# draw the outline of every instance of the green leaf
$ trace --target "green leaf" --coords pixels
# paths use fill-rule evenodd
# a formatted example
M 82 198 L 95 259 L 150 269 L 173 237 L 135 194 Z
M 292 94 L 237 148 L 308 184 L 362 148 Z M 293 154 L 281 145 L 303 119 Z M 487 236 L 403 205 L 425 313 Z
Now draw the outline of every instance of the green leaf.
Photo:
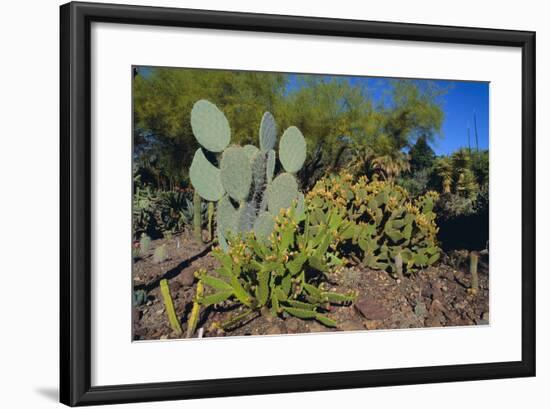
M 238 300 L 245 305 L 249 307 L 251 306 L 251 303 L 250 298 L 248 294 L 239 281 L 237 277 L 238 276 L 232 276 L 231 280 L 231 284 L 233 288 L 233 291 Z
M 315 315 L 315 319 L 324 325 L 330 327 L 337 327 L 337 323 L 333 320 L 321 314 L 316 313 L 318 314 Z
M 291 315 L 299 318 L 306 319 L 316 318 L 317 314 L 315 311 L 310 310 L 283 306 L 283 310 L 287 312 Z
M 232 291 L 233 287 L 228 283 L 222 280 L 205 274 L 201 277 L 201 281 L 205 284 L 215 289 L 223 291 Z
M 295 300 L 287 300 L 286 302 L 290 307 L 295 308 L 303 309 L 308 310 L 315 310 L 316 306 L 311 304 Z
M 307 259 L 307 255 L 304 253 L 300 253 L 293 259 L 286 264 L 286 266 L 291 274 L 294 275 L 298 274 L 302 269 L 303 265 Z
M 204 306 L 207 306 L 220 303 L 228 299 L 233 293 L 232 289 L 231 291 L 221 291 L 210 295 L 204 296 L 200 299 L 199 298 L 199 303 Z
M 321 297 L 327 298 L 329 302 L 335 304 L 346 303 L 354 301 L 354 297 L 334 292 L 323 292 Z
M 309 265 L 313 268 L 317 270 L 322 272 L 326 272 L 328 271 L 328 267 L 322 257 L 320 257 L 316 255 L 313 255 L 308 258 Z
M 270 277 L 270 271 L 260 271 L 258 274 L 258 301 L 261 306 L 265 305 L 267 302 L 269 294 L 269 287 L 268 285 Z

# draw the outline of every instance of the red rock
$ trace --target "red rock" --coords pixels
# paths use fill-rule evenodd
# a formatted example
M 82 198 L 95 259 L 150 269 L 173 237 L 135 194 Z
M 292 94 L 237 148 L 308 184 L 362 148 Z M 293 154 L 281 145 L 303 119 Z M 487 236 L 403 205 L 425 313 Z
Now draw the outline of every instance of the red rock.
M 355 303 L 355 307 L 365 318 L 373 320 L 383 320 L 388 318 L 392 313 L 381 304 L 375 300 L 362 298 Z

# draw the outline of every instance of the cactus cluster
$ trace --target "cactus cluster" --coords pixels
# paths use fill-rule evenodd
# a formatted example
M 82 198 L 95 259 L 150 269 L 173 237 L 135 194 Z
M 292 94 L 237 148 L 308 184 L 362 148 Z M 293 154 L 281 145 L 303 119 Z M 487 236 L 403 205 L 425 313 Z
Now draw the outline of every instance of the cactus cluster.
M 322 279 L 324 275 L 337 261 L 330 253 L 330 248 L 337 239 L 338 230 L 334 228 L 321 229 L 310 225 L 308 216 L 295 200 L 288 209 L 281 211 L 274 221 L 273 230 L 266 240 L 257 240 L 254 233 L 229 236 L 230 247 L 227 253 L 219 249 L 214 250 L 214 255 L 220 263 L 215 275 L 202 270 L 197 271 L 196 275 L 201 286 L 209 289 L 195 299 L 203 307 L 226 302 L 235 302 L 242 305 L 245 311 L 226 323 L 217 324 L 218 328 L 226 330 L 255 311 L 269 311 L 274 316 L 293 316 L 303 319 L 314 319 L 327 326 L 333 327 L 338 326 L 336 322 L 323 313 L 330 309 L 330 304 L 347 304 L 353 302 L 355 294 L 340 294 L 327 289 Z M 333 224 L 331 215 L 328 223 Z
M 399 278 L 414 271 L 432 264 L 439 259 L 440 253 L 436 240 L 437 228 L 433 208 L 438 196 L 436 192 L 429 192 L 413 201 L 409 199 L 407 191 L 401 187 L 388 182 L 378 181 L 368 182 L 365 176 L 355 182 L 350 174 L 337 175 L 321 179 L 308 194 L 306 200 L 308 210 L 319 225 L 324 226 L 327 210 L 338 209 L 343 219 L 350 222 L 340 236 L 340 241 L 359 258 L 364 265 L 374 269 L 387 270 Z
M 189 172 L 191 183 L 202 198 L 208 201 L 217 203 L 216 219 L 218 240 L 221 247 L 227 252 L 227 236 L 234 234 L 243 234 L 254 231 L 259 238 L 265 239 L 272 231 L 274 224 L 274 218 L 282 209 L 289 208 L 296 199 L 303 207 L 304 195 L 300 193 L 295 175 L 302 167 L 306 157 L 306 142 L 298 128 L 292 126 L 285 130 L 279 143 L 279 160 L 284 171 L 275 177 L 277 155 L 275 148 L 278 132 L 276 123 L 272 113 L 265 112 L 260 123 L 259 134 L 259 148 L 252 145 L 239 146 L 230 144 L 231 134 L 229 124 L 224 114 L 213 104 L 206 100 L 200 100 L 195 103 L 191 112 L 191 124 L 194 135 L 201 146 L 195 153 Z

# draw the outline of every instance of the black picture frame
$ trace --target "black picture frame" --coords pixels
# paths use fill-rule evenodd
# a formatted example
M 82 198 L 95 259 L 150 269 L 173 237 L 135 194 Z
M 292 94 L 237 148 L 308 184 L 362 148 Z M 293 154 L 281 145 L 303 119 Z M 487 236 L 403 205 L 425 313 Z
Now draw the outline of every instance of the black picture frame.
M 348 20 L 121 5 L 72 2 L 61 6 L 60 11 L 60 221 L 60 401 L 69 406 L 275 393 L 488 379 L 535 376 L 535 32 Z M 91 386 L 91 144 L 90 35 L 92 22 L 237 30 L 251 32 L 306 34 L 445 43 L 519 47 L 522 53 L 522 333 L 522 361 L 341 372 L 239 378 L 229 379 L 100 386 Z

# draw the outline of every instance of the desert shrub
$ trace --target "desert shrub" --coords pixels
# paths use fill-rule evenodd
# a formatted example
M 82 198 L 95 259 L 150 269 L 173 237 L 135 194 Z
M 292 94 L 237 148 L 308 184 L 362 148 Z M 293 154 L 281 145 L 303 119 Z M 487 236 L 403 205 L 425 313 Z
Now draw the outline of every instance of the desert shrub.
M 194 214 L 194 207 L 191 199 L 192 195 L 192 191 L 155 191 L 148 186 L 142 186 L 138 185 L 134 187 L 133 206 L 133 217 L 132 221 L 134 238 L 139 239 L 144 233 L 152 238 L 158 238 L 179 232 L 192 225 Z M 201 221 L 206 221 L 207 203 L 201 203 Z
M 297 207 L 295 201 L 293 206 L 288 209 L 283 209 L 275 219 L 271 233 L 267 236 L 258 237 L 252 232 L 242 235 L 233 235 L 228 238 L 229 246 L 226 252 L 218 247 L 213 250 L 214 257 L 220 262 L 220 266 L 213 274 L 201 269 L 196 273 L 200 286 L 206 288 L 203 294 L 197 293 L 196 304 L 205 307 L 215 304 L 225 303 L 242 305 L 244 311 L 226 323 L 216 324 L 218 328 L 229 329 L 254 313 L 264 313 L 268 311 L 274 316 L 293 316 L 303 319 L 314 319 L 327 326 L 333 327 L 338 324 L 323 313 L 330 308 L 330 304 L 347 304 L 353 302 L 354 294 L 340 294 L 327 289 L 324 282 L 324 273 L 342 262 L 337 256 L 334 250 L 345 224 L 336 210 L 327 210 L 329 226 L 323 229 L 310 225 L 308 213 Z
M 334 210 L 338 211 L 343 219 L 351 222 L 352 226 L 348 227 L 339 239 L 339 245 L 343 253 L 357 259 L 370 268 L 386 270 L 397 275 L 408 274 L 437 261 L 440 255 L 436 237 L 438 230 L 435 220 L 436 216 L 432 210 L 439 194 L 430 191 L 412 201 L 405 189 L 397 185 L 383 181 L 368 181 L 366 177 L 360 177 L 356 182 L 349 173 L 328 177 L 319 181 L 306 197 L 307 207 L 313 221 L 322 227 L 326 225 L 326 214 Z
M 405 176 L 399 177 L 396 181 L 397 184 L 404 188 L 408 192 L 411 197 L 415 197 L 424 194 L 428 191 L 428 187 L 430 182 L 431 174 L 432 170 L 429 168 L 418 170 L 410 174 Z
M 158 196 L 147 186 L 136 186 L 134 190 L 133 201 L 132 226 L 134 238 L 138 238 L 145 234 L 151 237 L 155 237 L 159 235 L 160 230 L 156 216 L 156 210 L 158 202 Z

